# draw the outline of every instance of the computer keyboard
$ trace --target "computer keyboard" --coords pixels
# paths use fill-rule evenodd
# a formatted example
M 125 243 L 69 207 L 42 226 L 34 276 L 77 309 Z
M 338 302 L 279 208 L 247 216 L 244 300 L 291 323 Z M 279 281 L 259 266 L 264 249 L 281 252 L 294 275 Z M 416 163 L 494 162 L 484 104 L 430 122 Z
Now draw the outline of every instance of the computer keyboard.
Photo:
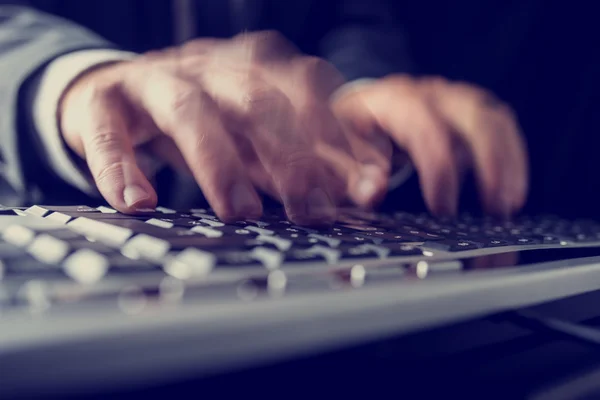
M 600 242 L 600 224 L 590 221 L 569 222 L 555 217 L 521 218 L 503 221 L 488 217 L 477 218 L 466 214 L 456 218 L 437 219 L 430 216 L 404 213 L 386 214 L 349 209 L 341 211 L 335 224 L 325 228 L 297 226 L 286 220 L 282 212 L 268 212 L 259 220 L 245 220 L 227 224 L 220 221 L 210 209 L 179 211 L 161 207 L 127 216 L 107 207 L 71 206 L 34 206 L 29 208 L 0 208 L 0 227 L 2 234 L 0 245 L 0 307 L 5 310 L 43 311 L 51 307 L 88 301 L 113 301 L 126 311 L 132 311 L 120 303 L 120 299 L 134 298 L 173 301 L 235 301 L 332 289 L 336 287 L 390 282 L 415 272 L 418 262 L 456 258 L 458 254 L 490 254 L 525 248 L 561 247 Z
M 600 289 L 600 224 L 593 221 L 568 221 L 553 216 L 521 217 L 510 220 L 465 215 L 455 218 L 438 218 L 401 212 L 384 214 L 353 209 L 340 210 L 336 223 L 326 227 L 295 226 L 276 210 L 266 212 L 261 219 L 222 223 L 210 209 L 174 210 L 161 207 L 126 216 L 106 206 L 38 206 L 28 207 L 0 207 L 0 359 L 3 394 L 35 397 L 41 394 L 87 393 L 130 384 L 166 382 L 175 376 L 200 376 L 342 347 L 473 317 L 544 302 Z

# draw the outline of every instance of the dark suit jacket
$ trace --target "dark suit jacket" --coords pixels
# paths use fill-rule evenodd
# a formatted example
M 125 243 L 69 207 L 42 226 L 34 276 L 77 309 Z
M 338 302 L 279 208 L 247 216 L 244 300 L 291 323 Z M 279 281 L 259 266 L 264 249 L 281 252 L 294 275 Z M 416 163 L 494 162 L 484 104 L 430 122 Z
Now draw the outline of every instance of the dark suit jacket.
M 31 100 L 35 93 L 37 73 L 49 62 L 62 54 L 80 49 L 114 47 L 141 52 L 172 44 L 171 0 L 20 0 L 0 1 L 0 202 L 8 204 L 90 201 L 58 179 L 45 162 L 46 157 L 31 123 Z M 326 58 L 339 68 L 348 80 L 370 77 L 379 77 L 394 72 L 405 71 L 409 69 L 403 38 L 396 30 L 394 21 L 384 1 L 372 0 L 365 2 L 361 0 L 331 1 L 309 0 L 244 0 L 234 18 L 226 0 L 197 0 L 197 36 L 228 37 L 242 30 L 274 29 L 280 31 L 305 52 Z M 165 195 L 158 194 L 161 202 L 167 202 L 171 188 L 165 188 Z M 33 8 L 6 6 L 7 2 Z

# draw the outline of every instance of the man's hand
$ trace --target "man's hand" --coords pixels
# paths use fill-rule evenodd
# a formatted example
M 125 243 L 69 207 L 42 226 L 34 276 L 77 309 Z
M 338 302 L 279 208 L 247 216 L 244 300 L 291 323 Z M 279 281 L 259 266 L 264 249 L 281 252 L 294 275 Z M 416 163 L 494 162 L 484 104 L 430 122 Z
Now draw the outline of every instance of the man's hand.
M 133 61 L 99 67 L 76 80 L 63 98 L 59 117 L 64 140 L 76 153 L 85 159 L 99 191 L 112 206 L 124 213 L 155 206 L 157 202 L 156 192 L 136 162 L 135 150 L 142 147 L 176 167 L 192 174 L 217 215 L 224 220 L 259 216 L 263 210 L 256 189 L 269 193 L 284 204 L 288 217 L 298 223 L 329 223 L 335 216 L 335 206 L 349 196 L 356 204 L 369 205 L 385 191 L 388 171 L 385 162 L 372 162 L 370 148 L 354 150 L 329 106 L 330 94 L 342 84 L 342 79 L 334 68 L 320 59 L 303 56 L 277 34 L 264 32 L 239 36 L 230 40 L 197 40 L 180 47 L 144 55 Z
M 525 202 L 528 189 L 528 165 L 526 148 L 514 115 L 510 109 L 482 89 L 464 83 L 452 83 L 440 78 L 428 78 L 418 79 L 405 76 L 391 76 L 340 97 L 333 106 L 339 118 L 361 135 L 365 144 L 372 141 L 372 132 L 385 131 L 399 147 L 407 152 L 418 171 L 423 195 L 430 210 L 437 214 L 453 214 L 457 211 L 460 185 L 467 168 L 473 168 L 478 181 L 482 203 L 487 212 L 506 216 L 520 209 Z

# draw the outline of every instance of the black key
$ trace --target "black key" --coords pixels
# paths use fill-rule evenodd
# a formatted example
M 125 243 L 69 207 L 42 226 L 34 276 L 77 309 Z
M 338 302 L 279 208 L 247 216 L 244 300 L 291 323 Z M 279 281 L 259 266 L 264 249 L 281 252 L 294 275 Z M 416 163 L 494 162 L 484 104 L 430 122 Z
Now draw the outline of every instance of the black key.
M 10 207 L 0 206 L 0 215 L 6 215 L 15 216 L 17 215 L 14 210 L 14 209 Z M 16 207 L 15 207 L 15 208 L 19 209 Z
M 261 266 L 263 265 L 260 261 L 255 258 L 251 252 L 243 251 L 227 251 L 229 252 L 217 253 L 214 254 L 217 256 L 217 267 L 230 267 L 253 266 Z
M 416 256 L 423 256 L 423 252 L 420 248 L 413 246 L 405 244 L 397 243 L 386 243 L 381 245 L 381 247 L 384 247 L 389 250 L 388 257 Z
M 325 244 L 331 247 L 337 247 L 343 244 L 361 244 L 367 242 L 366 238 L 358 235 L 342 234 L 343 233 L 335 234 L 330 234 L 312 233 L 308 235 L 309 239 L 316 239 L 318 240 L 317 244 Z
M 196 235 L 194 236 L 187 236 L 164 238 L 171 246 L 171 250 L 182 250 L 189 247 L 201 249 L 248 249 L 263 244 L 250 237 L 245 237 L 241 236 L 237 237 L 229 237 L 225 236 L 218 238 L 211 238 L 200 235 Z
M 360 246 L 346 247 L 341 249 L 341 256 L 342 260 L 351 259 L 355 258 L 360 259 L 383 258 L 387 252 L 387 249 L 373 245 L 358 245 Z
M 306 252 L 308 251 L 302 249 L 298 250 L 292 250 L 284 253 L 284 263 L 324 263 L 327 261 L 323 255 L 311 252 Z
M 190 218 L 182 218 L 166 219 L 164 218 L 162 219 L 172 223 L 174 226 L 178 227 L 191 228 L 200 225 L 204 225 L 198 219 Z
M 423 239 L 421 237 L 410 235 L 404 234 L 400 234 L 393 232 L 386 232 L 377 231 L 373 232 L 363 232 L 357 235 L 373 240 L 376 243 L 410 243 L 423 242 Z
M 133 259 L 125 256 L 121 254 L 114 254 L 107 257 L 110 268 L 109 273 L 127 273 L 146 272 L 159 270 L 161 267 L 156 263 L 147 260 L 139 259 Z
M 518 244 L 513 240 L 507 240 L 496 238 L 489 238 L 483 239 L 483 237 L 480 241 L 483 245 L 483 247 L 497 247 L 508 246 Z
M 421 240 L 419 241 L 433 241 L 442 240 L 446 239 L 443 236 L 436 234 L 416 229 L 410 228 L 405 228 L 404 232 L 411 236 L 415 236 L 420 238 Z
M 529 245 L 540 244 L 543 242 L 542 241 L 533 237 L 515 236 L 514 239 L 513 239 L 516 245 Z
M 481 243 L 464 240 L 441 240 L 443 241 L 427 242 L 424 246 L 446 251 L 455 252 L 478 249 L 484 246 Z

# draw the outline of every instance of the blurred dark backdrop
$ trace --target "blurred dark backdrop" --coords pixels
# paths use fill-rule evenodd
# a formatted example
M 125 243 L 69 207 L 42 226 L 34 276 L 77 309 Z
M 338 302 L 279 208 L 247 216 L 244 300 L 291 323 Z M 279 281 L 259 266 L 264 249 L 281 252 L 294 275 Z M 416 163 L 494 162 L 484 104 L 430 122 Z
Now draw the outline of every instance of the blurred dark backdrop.
M 535 0 L 458 0 L 454 1 L 432 0 L 390 0 L 398 21 L 406 33 L 417 73 L 442 75 L 446 77 L 476 83 L 493 91 L 516 110 L 528 142 L 532 169 L 532 189 L 527 211 L 559 213 L 566 216 L 600 216 L 596 203 L 600 203 L 600 179 L 597 175 L 599 117 L 595 107 L 599 104 L 600 66 L 598 51 L 600 43 L 594 2 L 571 2 Z M 171 43 L 171 0 L 31 0 L 32 4 L 42 9 L 52 10 L 86 25 L 125 49 L 140 51 L 167 46 Z M 416 188 L 418 182 L 414 178 L 409 184 L 388 199 L 387 206 L 414 209 L 422 208 L 422 202 Z M 313 12 L 321 18 L 324 27 L 332 11 L 328 0 L 320 1 Z M 468 181 L 464 205 L 476 207 L 476 197 L 472 183 Z M 318 34 L 319 26 L 307 27 L 307 35 Z M 200 23 L 210 24 L 212 20 L 204 15 Z M 279 7 L 285 7 L 285 2 L 271 2 Z

